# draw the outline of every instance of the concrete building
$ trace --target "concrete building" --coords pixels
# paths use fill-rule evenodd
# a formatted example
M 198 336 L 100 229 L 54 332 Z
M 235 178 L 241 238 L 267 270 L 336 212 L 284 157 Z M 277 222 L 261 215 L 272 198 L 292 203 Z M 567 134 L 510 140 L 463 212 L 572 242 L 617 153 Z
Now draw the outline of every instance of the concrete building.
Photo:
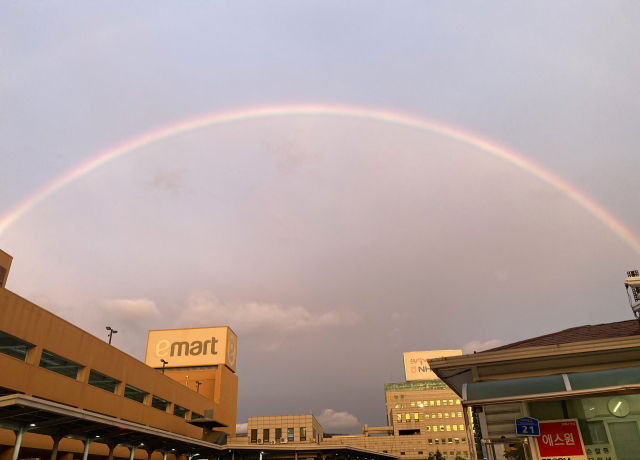
M 310 414 L 305 414 L 301 415 L 249 417 L 247 427 L 247 435 L 229 439 L 229 445 L 244 444 L 271 445 L 290 444 L 294 445 L 309 444 L 313 443 L 318 444 L 322 442 L 324 435 L 323 428 L 314 416 Z
M 574 460 L 628 460 L 640 458 L 640 327 L 637 319 L 613 323 L 578 327 L 518 342 L 475 354 L 434 359 L 429 361 L 430 368 L 454 390 L 465 408 L 471 408 L 478 421 L 477 427 L 481 457 L 492 460 L 503 460 L 505 451 L 516 449 L 524 451 L 528 459 L 543 460 L 554 458 L 570 458 Z M 530 417 L 539 421 L 540 436 L 517 435 L 515 420 L 522 417 Z

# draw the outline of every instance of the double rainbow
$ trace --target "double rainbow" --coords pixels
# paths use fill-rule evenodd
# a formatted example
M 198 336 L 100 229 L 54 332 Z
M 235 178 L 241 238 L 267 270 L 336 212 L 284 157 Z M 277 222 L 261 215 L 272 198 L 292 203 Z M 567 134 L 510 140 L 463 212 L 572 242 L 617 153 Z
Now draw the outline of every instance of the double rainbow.
M 166 126 L 125 142 L 98 154 L 57 177 L 35 193 L 25 199 L 0 218 L 0 235 L 15 222 L 41 202 L 54 193 L 69 184 L 105 164 L 137 149 L 158 142 L 175 135 L 192 131 L 206 127 L 239 121 L 273 117 L 323 115 L 386 122 L 436 133 L 472 146 L 521 168 L 554 187 L 575 201 L 600 221 L 636 251 L 640 255 L 640 239 L 628 228 L 609 212 L 581 191 L 564 180 L 521 155 L 508 150 L 495 143 L 451 127 L 412 116 L 385 110 L 336 105 L 315 105 L 281 105 L 242 109 L 212 114 Z

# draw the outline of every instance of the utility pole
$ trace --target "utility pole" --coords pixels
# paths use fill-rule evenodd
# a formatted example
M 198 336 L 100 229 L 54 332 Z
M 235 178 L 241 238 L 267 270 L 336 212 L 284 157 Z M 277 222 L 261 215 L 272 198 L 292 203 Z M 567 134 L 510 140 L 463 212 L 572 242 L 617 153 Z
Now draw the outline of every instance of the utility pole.
M 162 374 L 164 374 L 165 369 L 165 365 L 169 363 L 163 359 L 161 359 L 161 361 L 163 364 L 162 370 Z
M 107 330 L 110 331 L 109 334 L 109 338 L 108 342 L 110 346 L 113 334 L 118 332 L 110 327 L 106 327 Z

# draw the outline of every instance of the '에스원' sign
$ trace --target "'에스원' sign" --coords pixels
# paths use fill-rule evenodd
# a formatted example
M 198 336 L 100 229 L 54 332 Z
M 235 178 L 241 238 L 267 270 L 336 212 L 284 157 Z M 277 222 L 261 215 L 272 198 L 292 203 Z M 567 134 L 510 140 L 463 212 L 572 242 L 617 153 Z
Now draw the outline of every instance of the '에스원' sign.
M 540 456 L 543 460 L 561 457 L 569 457 L 573 460 L 587 460 L 577 420 L 561 420 L 559 421 L 543 421 L 539 422 L 540 430 L 540 435 L 536 440 Z

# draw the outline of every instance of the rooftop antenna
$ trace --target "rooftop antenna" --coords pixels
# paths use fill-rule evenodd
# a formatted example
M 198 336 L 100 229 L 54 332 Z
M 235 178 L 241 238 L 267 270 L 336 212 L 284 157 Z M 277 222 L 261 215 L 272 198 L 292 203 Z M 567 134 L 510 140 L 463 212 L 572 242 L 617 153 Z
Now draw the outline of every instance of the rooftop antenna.
M 629 303 L 635 317 L 640 321 L 640 275 L 638 270 L 635 270 L 626 272 L 628 276 L 625 281 L 625 286 L 629 300 Z

